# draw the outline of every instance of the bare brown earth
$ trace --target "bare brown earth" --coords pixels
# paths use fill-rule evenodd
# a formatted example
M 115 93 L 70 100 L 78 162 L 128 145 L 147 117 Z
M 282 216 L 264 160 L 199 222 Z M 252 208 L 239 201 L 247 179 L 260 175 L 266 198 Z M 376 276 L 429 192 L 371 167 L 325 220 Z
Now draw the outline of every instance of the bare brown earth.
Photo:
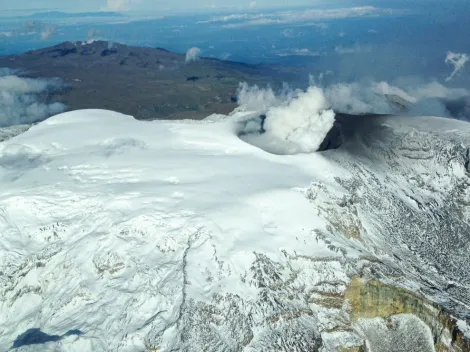
M 38 78 L 58 77 L 64 82 L 64 89 L 59 93 L 53 92 L 45 96 L 46 100 L 63 102 L 69 110 L 96 108 L 113 110 L 134 116 L 139 119 L 167 118 L 171 119 L 190 118 L 202 118 L 214 113 L 228 113 L 236 107 L 236 93 L 240 82 L 262 85 L 270 84 L 276 87 L 286 81 L 294 79 L 294 73 L 265 66 L 245 64 L 208 58 L 202 58 L 194 62 L 185 63 L 185 55 L 170 52 L 163 49 L 135 47 L 101 41 L 97 41 L 89 44 L 80 42 L 74 43 L 66 42 L 53 47 L 32 51 L 21 55 L 0 57 L 0 67 L 20 69 L 23 76 Z

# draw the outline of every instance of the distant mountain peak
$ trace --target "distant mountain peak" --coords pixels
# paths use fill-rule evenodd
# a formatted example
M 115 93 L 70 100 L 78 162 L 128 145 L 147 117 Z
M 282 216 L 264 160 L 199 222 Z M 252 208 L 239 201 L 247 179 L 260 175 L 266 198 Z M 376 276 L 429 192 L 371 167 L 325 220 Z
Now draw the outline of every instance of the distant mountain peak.
M 236 96 L 239 82 L 246 82 L 263 86 L 270 84 L 274 86 L 282 81 L 271 67 L 255 66 L 207 58 L 186 64 L 184 54 L 172 52 L 162 48 L 138 47 L 102 40 L 90 41 L 64 42 L 54 46 L 31 51 L 20 55 L 0 57 L 0 67 L 8 67 L 26 72 L 30 78 L 60 77 L 68 89 L 47 98 L 57 100 L 65 105 L 72 111 L 89 107 L 116 110 L 140 119 L 169 118 L 203 118 L 215 113 L 230 113 L 236 106 Z M 111 83 L 114 89 L 109 89 Z
M 147 62 L 158 60 L 164 57 L 183 62 L 184 58 L 183 54 L 174 53 L 162 48 L 154 48 L 136 47 L 104 40 L 90 40 L 88 41 L 64 42 L 50 47 L 31 51 L 24 54 L 27 56 L 38 56 L 54 58 L 61 58 L 73 56 L 82 56 L 84 61 L 86 57 L 105 57 L 113 54 L 119 58 L 118 62 L 129 58 Z

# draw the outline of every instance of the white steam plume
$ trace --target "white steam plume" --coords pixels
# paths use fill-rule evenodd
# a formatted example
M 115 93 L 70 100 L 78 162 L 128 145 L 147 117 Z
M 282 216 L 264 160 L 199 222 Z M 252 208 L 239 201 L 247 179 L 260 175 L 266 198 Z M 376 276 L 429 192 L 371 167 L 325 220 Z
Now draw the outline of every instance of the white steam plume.
M 238 95 L 238 101 L 239 105 L 250 111 L 256 111 L 265 112 L 272 106 L 278 105 L 278 98 L 272 89 L 269 87 L 265 89 L 260 88 L 257 86 L 250 86 L 246 83 L 241 83 L 239 88 Z
M 333 109 L 337 112 L 352 114 L 386 114 L 427 115 L 447 117 L 467 118 L 465 111 L 469 111 L 465 105 L 459 108 L 460 112 L 455 109 L 448 109 L 456 101 L 461 101 L 464 105 L 470 95 L 470 91 L 460 88 L 449 88 L 437 82 L 419 83 L 404 79 L 393 85 L 386 82 L 367 81 L 350 83 L 322 84 L 324 75 L 320 75 L 318 80 L 310 76 L 310 84 L 321 86 L 326 97 Z
M 39 95 L 60 89 L 60 84 L 56 81 L 48 81 L 44 80 L 23 78 L 12 75 L 0 76 L 0 127 L 4 127 L 21 124 L 27 124 L 39 121 L 65 110 L 65 106 L 60 103 L 48 104 L 41 102 Z M 9 74 L 8 70 L 3 73 Z
M 185 60 L 187 64 L 188 63 L 193 62 L 198 60 L 200 55 L 201 51 L 200 49 L 196 47 L 192 47 L 186 52 L 186 56 Z
M 447 82 L 452 80 L 460 71 L 464 69 L 465 65 L 470 58 L 467 54 L 463 53 L 456 53 L 449 51 L 445 60 L 445 63 L 453 65 L 454 69 L 450 76 L 446 78 Z
M 280 95 L 276 96 L 271 88 L 262 89 L 244 84 L 240 86 L 239 97 L 239 102 L 245 110 L 252 111 L 256 114 L 266 113 L 264 122 L 258 118 L 252 119 L 245 124 L 241 134 L 242 139 L 267 151 L 276 154 L 287 154 L 308 153 L 317 151 L 327 134 L 334 124 L 335 116 L 321 90 L 316 87 L 309 87 L 307 91 L 285 91 Z
M 277 139 L 286 141 L 290 145 L 289 149 L 290 153 L 306 152 L 312 152 L 318 150 L 326 135 L 332 127 L 335 119 L 335 114 L 329 107 L 325 97 L 320 89 L 315 87 L 309 87 L 307 91 L 298 95 L 296 98 L 291 100 L 287 105 L 283 105 L 273 108 L 268 111 L 264 128 L 269 135 Z
M 414 102 L 409 100 L 407 94 L 398 90 L 393 93 L 388 91 L 388 86 L 385 82 L 380 83 L 372 82 L 367 84 L 361 83 L 341 83 L 332 85 L 324 88 L 324 93 L 334 110 L 340 112 L 352 114 L 363 114 L 368 113 L 387 114 L 396 112 L 393 105 L 389 101 L 388 97 L 394 95 L 401 98 L 405 103 L 410 104 Z
M 41 40 L 47 40 L 53 36 L 57 33 L 57 27 L 54 25 L 47 25 L 40 31 Z
M 87 34 L 87 43 L 91 43 L 102 38 L 104 38 L 104 31 L 97 29 L 93 29 L 93 28 L 89 30 Z
M 49 39 L 57 33 L 57 26 L 50 24 L 42 23 L 44 22 L 33 20 L 35 21 L 28 21 L 23 27 L 10 32 L 5 32 L 3 36 L 15 37 L 25 35 L 29 35 L 39 33 L 41 40 L 45 40 Z
M 282 90 L 276 93 L 271 87 L 261 88 L 256 85 L 250 86 L 246 83 L 240 83 L 237 96 L 238 96 L 238 103 L 242 110 L 255 111 L 266 113 L 270 108 L 284 104 L 303 92 L 300 90 L 293 90 L 286 84 L 284 84 Z
M 316 88 L 319 82 L 311 77 L 310 86 L 306 91 L 289 89 L 287 85 L 277 94 L 270 88 L 263 89 L 256 86 L 249 86 L 245 83 L 240 85 L 238 95 L 239 108 L 235 112 L 244 111 L 240 138 L 269 152 L 277 154 L 292 154 L 316 151 L 333 125 L 335 112 L 357 115 L 366 114 L 385 114 L 419 116 L 431 116 L 452 117 L 466 120 L 470 120 L 470 91 L 462 88 L 449 88 L 435 81 L 424 83 L 409 79 L 400 79 L 393 85 L 386 82 L 365 81 L 361 82 L 324 85 L 322 89 Z

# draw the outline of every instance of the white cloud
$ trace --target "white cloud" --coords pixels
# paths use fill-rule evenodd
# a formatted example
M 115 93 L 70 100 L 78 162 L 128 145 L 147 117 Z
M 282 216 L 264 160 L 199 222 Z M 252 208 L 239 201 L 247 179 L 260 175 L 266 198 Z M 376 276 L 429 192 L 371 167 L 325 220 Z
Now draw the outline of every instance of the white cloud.
M 357 44 L 354 45 L 349 47 L 345 47 L 340 45 L 335 47 L 335 52 L 340 55 L 354 54 L 361 53 L 367 53 L 372 51 L 372 48 L 369 46 L 364 46 Z
M 44 80 L 23 78 L 12 75 L 0 76 L 0 127 L 22 124 L 26 124 L 42 120 L 50 116 L 65 111 L 65 105 L 58 103 L 47 104 L 40 102 L 39 95 L 60 89 L 60 84 L 56 81 L 48 81 Z M 3 72 L 8 74 L 10 72 Z
M 267 25 L 278 24 L 289 23 L 287 22 L 283 22 L 279 19 L 271 18 L 259 17 L 261 18 L 252 19 L 248 21 L 244 22 L 227 24 L 222 26 L 222 27 L 227 28 L 236 28 L 250 26 L 258 26 Z
M 296 36 L 298 35 L 293 29 L 289 28 L 285 29 L 281 31 L 281 35 L 287 38 L 291 38 Z
M 456 53 L 449 51 L 445 60 L 445 64 L 450 64 L 454 66 L 454 69 L 450 76 L 446 78 L 446 81 L 451 81 L 459 72 L 463 70 L 467 62 L 470 58 L 467 54 L 463 53 Z
M 284 57 L 291 56 L 295 56 L 314 57 L 320 56 L 324 55 L 321 52 L 313 51 L 307 48 L 303 48 L 301 49 L 293 49 L 277 53 L 277 56 Z
M 251 8 L 251 9 L 256 7 L 257 3 L 256 1 L 251 1 L 249 4 L 249 8 Z
M 308 22 L 337 19 L 371 16 L 376 16 L 389 15 L 398 12 L 397 10 L 377 8 L 372 6 L 364 6 L 360 7 L 345 8 L 331 9 L 311 9 L 299 11 L 281 11 L 265 14 L 261 13 L 253 14 L 247 13 L 213 17 L 208 20 L 198 23 L 227 23 L 222 26 L 226 28 L 233 28 L 249 26 L 253 26 L 275 24 L 284 24 Z
M 326 23 L 313 23 L 312 25 L 317 28 L 323 30 L 329 29 L 327 28 L 330 26 Z
M 138 0 L 107 0 L 107 5 L 106 10 L 111 11 L 127 11 L 131 9 L 135 4 L 139 2 Z
M 186 57 L 185 59 L 186 63 L 194 62 L 195 61 L 199 58 L 201 51 L 200 49 L 196 47 L 191 47 L 186 53 Z
M 257 15 L 253 15 L 244 13 L 242 14 L 234 14 L 216 17 L 203 21 L 201 21 L 197 22 L 202 24 L 206 23 L 229 22 L 231 21 L 248 19 L 254 17 L 256 17 Z M 262 14 L 257 16 L 263 16 Z

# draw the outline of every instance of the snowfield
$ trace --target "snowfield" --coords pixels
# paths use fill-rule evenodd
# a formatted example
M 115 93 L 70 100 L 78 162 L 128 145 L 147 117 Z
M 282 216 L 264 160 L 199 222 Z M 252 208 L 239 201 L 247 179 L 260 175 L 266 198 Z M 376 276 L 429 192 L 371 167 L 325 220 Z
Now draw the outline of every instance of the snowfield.
M 238 137 L 256 117 L 256 113 L 239 111 L 231 116 L 212 116 L 203 121 L 145 122 L 110 111 L 90 110 L 59 114 L 0 144 L 0 351 L 339 351 L 365 344 L 372 351 L 390 351 L 391 345 L 402 351 L 435 351 L 431 329 L 413 314 L 396 315 L 391 322 L 378 317 L 355 320 L 346 296 L 354 277 L 377 279 L 414 290 L 458 314 L 460 330 L 469 331 L 464 319 L 470 312 L 469 242 L 470 202 L 468 171 L 469 124 L 435 118 L 384 118 L 360 137 L 351 138 L 340 150 L 290 155 L 272 155 Z M 307 138 L 308 149 L 289 146 L 289 151 L 312 151 L 322 140 Z M 321 128 L 328 130 L 332 124 L 329 116 Z M 389 324 L 396 326 L 392 333 Z

